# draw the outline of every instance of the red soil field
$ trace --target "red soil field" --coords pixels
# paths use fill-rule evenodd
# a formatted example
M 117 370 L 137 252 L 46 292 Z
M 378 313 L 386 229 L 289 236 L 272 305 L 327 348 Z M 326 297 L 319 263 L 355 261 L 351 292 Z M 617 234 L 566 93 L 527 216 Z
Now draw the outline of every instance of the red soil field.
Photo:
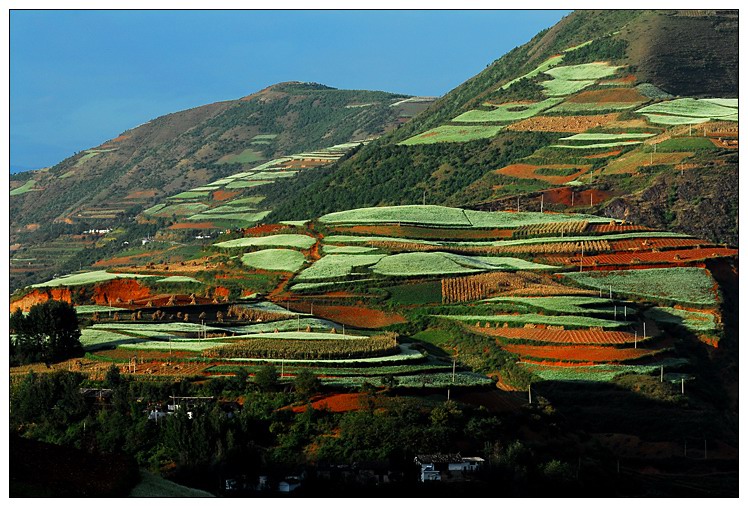
M 374 329 L 407 322 L 405 318 L 397 313 L 387 312 L 362 306 L 326 305 L 314 304 L 314 316 L 330 320 L 342 324 L 354 327 L 369 329 Z M 289 307 L 297 311 L 309 311 L 309 304 L 290 303 Z
M 155 350 L 137 350 L 116 348 L 116 349 L 99 351 L 94 354 L 96 355 L 113 359 L 122 359 L 127 360 L 137 355 L 138 361 L 167 361 L 169 356 L 168 350 L 165 351 Z M 201 352 L 197 351 L 175 350 L 171 354 L 172 357 L 181 359 L 188 358 L 199 357 Z M 202 369 L 207 367 L 210 363 L 198 363 Z M 136 372 L 142 367 L 139 362 L 136 367 Z M 168 342 L 164 345 L 168 348 Z
M 559 164 L 551 164 L 540 166 L 519 163 L 506 166 L 496 171 L 496 173 L 525 179 L 535 179 L 548 182 L 554 184 L 563 184 L 576 179 L 587 172 L 591 166 L 579 166 Z M 536 170 L 544 167 L 554 169 L 578 169 L 576 172 L 568 176 L 558 176 L 537 174 Z
M 612 150 L 612 151 L 590 155 L 584 156 L 584 158 L 589 159 L 595 159 L 612 157 L 620 155 L 621 151 L 623 150 Z
M 603 126 L 615 121 L 619 117 L 620 113 L 608 113 L 610 114 L 573 116 L 538 116 L 519 121 L 508 126 L 506 130 L 523 131 L 558 132 L 579 133 L 584 132 L 590 129 Z
M 357 226 L 337 227 L 332 229 L 332 234 L 398 237 L 417 239 L 483 239 L 508 237 L 512 237 L 513 229 L 493 229 L 489 230 L 471 229 L 451 229 L 409 226 L 405 225 L 401 226 L 388 226 L 358 225 Z
M 213 222 L 206 221 L 208 222 L 186 222 L 176 223 L 167 228 L 173 230 L 186 229 L 204 229 L 217 228 Z
M 610 241 L 610 245 L 616 251 L 639 250 L 647 250 L 673 248 L 693 247 L 707 244 L 703 241 L 698 239 L 693 238 L 643 238 L 639 239 L 627 239 L 614 241 Z
M 69 288 L 53 288 L 51 289 L 37 289 L 27 294 L 22 298 L 16 301 L 10 303 L 10 311 L 13 312 L 19 308 L 24 312 L 29 311 L 32 306 L 43 303 L 49 300 L 63 301 L 68 303 L 72 302 L 72 294 Z
M 657 350 L 638 348 L 632 348 L 620 349 L 612 347 L 590 346 L 546 346 L 516 345 L 512 344 L 501 346 L 507 351 L 521 356 L 524 360 L 531 359 L 551 360 L 555 362 L 579 362 L 591 364 L 597 363 L 616 362 L 639 359 L 657 352 Z
M 244 229 L 244 236 L 258 236 L 265 235 L 271 233 L 275 233 L 288 228 L 288 226 L 283 224 L 262 224 L 250 228 Z
M 312 401 L 311 406 L 316 410 L 326 409 L 331 412 L 342 412 L 355 411 L 361 409 L 363 399 L 367 396 L 359 393 L 345 393 L 343 394 L 335 394 L 319 397 L 315 397 Z M 291 410 L 296 413 L 306 412 L 307 405 L 301 406 L 291 407 Z
M 212 195 L 213 200 L 220 201 L 231 199 L 235 197 L 241 193 L 238 191 L 216 190 Z
M 497 336 L 509 339 L 527 340 L 550 343 L 583 345 L 588 344 L 606 345 L 633 344 L 635 340 L 635 334 L 617 331 L 602 331 L 598 329 L 580 330 L 556 330 L 537 327 L 533 328 L 478 328 L 470 326 L 471 331 L 491 336 Z M 640 336 L 638 342 L 642 341 Z
M 150 296 L 150 289 L 141 285 L 136 279 L 117 279 L 95 285 L 93 298 L 96 304 L 103 305 L 107 305 L 119 302 L 126 303 L 130 300 L 137 300 Z
M 629 103 L 643 102 L 649 100 L 633 88 L 611 88 L 605 89 L 582 92 L 567 99 L 568 102 L 581 103 Z
M 714 247 L 715 248 L 705 248 L 670 250 L 663 252 L 625 252 L 610 254 L 605 254 L 586 256 L 583 261 L 583 266 L 604 265 L 627 265 L 632 263 L 655 264 L 661 264 L 682 263 L 697 260 L 701 260 L 718 257 L 726 257 L 733 256 L 738 254 L 738 250 L 734 249 Z M 567 263 L 574 263 L 578 265 L 579 261 L 579 257 L 567 257 Z

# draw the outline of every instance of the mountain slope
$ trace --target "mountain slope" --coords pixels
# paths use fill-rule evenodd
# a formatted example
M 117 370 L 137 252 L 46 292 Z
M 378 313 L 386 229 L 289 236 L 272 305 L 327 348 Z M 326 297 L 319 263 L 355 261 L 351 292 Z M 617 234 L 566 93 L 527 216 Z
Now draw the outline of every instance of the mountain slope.
M 701 196 L 718 213 L 674 219 L 676 204 L 672 197 L 656 204 L 663 214 L 637 213 L 644 224 L 692 232 L 701 229 L 713 232 L 711 240 L 736 244 L 736 210 L 718 205 L 733 198 L 735 190 L 725 185 L 699 184 L 714 175 L 714 167 L 730 181 L 738 173 L 734 156 L 738 143 L 730 146 L 710 145 L 712 137 L 737 137 L 737 115 L 729 116 L 731 123 L 707 121 L 725 118 L 689 118 L 637 113 L 643 106 L 662 103 L 678 96 L 725 99 L 737 97 L 737 14 L 733 12 L 693 11 L 578 11 L 488 66 L 485 70 L 450 92 L 414 120 L 368 146 L 316 179 L 300 178 L 291 189 L 267 194 L 277 202 L 271 219 L 301 219 L 344 208 L 422 202 L 425 190 L 427 202 L 464 206 L 515 207 L 519 196 L 523 206 L 539 210 L 542 192 L 555 189 L 562 180 L 517 172 L 532 166 L 554 176 L 576 167 L 587 176 L 583 179 L 569 178 L 579 191 L 597 194 L 590 207 L 595 211 L 612 213 L 611 199 L 617 199 L 618 219 L 633 212 L 645 191 L 662 180 L 659 173 L 671 180 L 678 174 L 677 164 L 688 166 L 692 185 L 712 190 Z M 703 144 L 668 150 L 679 155 L 648 157 L 653 144 L 694 134 L 687 128 L 689 122 L 696 124 Z M 618 143 L 578 141 L 588 146 L 562 146 L 577 143 L 561 139 L 584 132 L 606 136 L 653 134 L 652 140 L 626 139 Z M 626 156 L 640 161 L 622 171 L 614 165 Z M 550 202 L 544 205 L 563 210 L 571 204 Z M 698 217 L 702 225 L 688 222 Z

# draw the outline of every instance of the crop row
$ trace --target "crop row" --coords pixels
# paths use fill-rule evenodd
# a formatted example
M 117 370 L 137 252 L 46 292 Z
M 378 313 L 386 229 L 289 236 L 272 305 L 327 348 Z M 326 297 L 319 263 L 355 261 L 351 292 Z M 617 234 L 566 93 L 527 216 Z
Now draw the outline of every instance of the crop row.
M 257 339 L 245 340 L 211 349 L 204 352 L 204 357 L 217 358 L 258 358 L 312 360 L 352 359 L 383 356 L 400 351 L 393 336 L 376 336 L 371 338 L 351 340 L 289 340 Z

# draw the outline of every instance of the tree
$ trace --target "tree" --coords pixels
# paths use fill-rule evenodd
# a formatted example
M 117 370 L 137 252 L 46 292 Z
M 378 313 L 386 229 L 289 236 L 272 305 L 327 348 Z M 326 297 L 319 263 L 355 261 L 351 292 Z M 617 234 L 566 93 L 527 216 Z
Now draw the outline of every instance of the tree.
M 14 360 L 24 364 L 39 361 L 57 361 L 76 356 L 82 352 L 78 319 L 75 308 L 68 303 L 52 300 L 32 307 L 26 316 L 19 309 L 11 316 L 10 327 L 16 336 L 14 346 L 12 350 L 15 354 Z
M 294 380 L 294 389 L 298 395 L 304 398 L 308 398 L 313 394 L 320 390 L 321 384 L 319 380 L 310 369 L 305 368 L 298 372 Z
M 255 384 L 263 391 L 273 391 L 278 385 L 279 376 L 277 370 L 274 365 L 270 364 L 261 366 L 255 374 L 254 379 Z

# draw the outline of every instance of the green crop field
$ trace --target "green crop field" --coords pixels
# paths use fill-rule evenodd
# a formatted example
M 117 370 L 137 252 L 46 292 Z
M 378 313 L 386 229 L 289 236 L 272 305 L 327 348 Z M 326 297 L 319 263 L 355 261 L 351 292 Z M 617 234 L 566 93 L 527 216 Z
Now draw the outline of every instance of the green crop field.
M 346 359 L 342 358 L 330 359 L 286 359 L 264 358 L 227 358 L 226 360 L 239 363 L 245 362 L 252 363 L 272 363 L 279 364 L 283 361 L 287 364 L 297 364 L 330 365 L 339 364 L 349 366 L 354 366 L 358 365 L 365 366 L 375 364 L 396 364 L 422 361 L 424 357 L 420 351 L 412 349 L 407 345 L 400 345 L 400 353 L 381 356 L 365 357 Z
M 657 322 L 668 324 L 676 324 L 696 332 L 713 332 L 717 330 L 717 326 L 714 315 L 707 313 L 689 311 L 666 307 L 655 307 L 645 311 L 645 316 Z
M 200 203 L 182 203 L 180 204 L 174 204 L 149 212 L 150 208 L 145 213 L 154 216 L 166 217 L 191 215 L 192 214 L 199 213 L 208 208 L 207 205 Z
M 24 194 L 33 190 L 37 180 L 29 179 L 31 180 L 26 181 L 23 185 L 17 188 L 10 191 L 10 195 L 13 196 L 20 195 Z
M 504 84 L 500 89 L 507 89 L 517 82 L 523 79 L 528 79 L 536 76 L 541 73 L 546 71 L 555 66 L 559 64 L 563 61 L 564 55 L 556 55 L 546 60 L 538 66 L 529 72 Z
M 644 114 L 644 115 L 650 123 L 662 125 L 683 125 L 687 124 L 696 125 L 710 121 L 710 118 L 698 118 L 682 116 L 675 116 L 656 114 Z
M 468 267 L 480 269 L 495 269 L 511 271 L 518 270 L 533 270 L 556 269 L 556 267 L 548 265 L 536 263 L 517 258 L 509 257 L 477 256 L 469 256 L 450 253 L 439 253 L 442 255 L 458 263 Z
M 359 284 L 373 281 L 373 278 L 361 278 L 361 279 L 332 282 L 302 283 L 297 283 L 290 288 L 292 292 L 308 291 L 315 292 L 320 292 L 341 287 L 347 287 L 352 284 Z
M 582 80 L 596 80 L 614 75 L 620 67 L 614 66 L 604 62 L 595 62 L 585 64 L 566 66 L 556 66 L 543 72 L 557 79 L 569 80 L 573 81 Z
M 601 327 L 607 329 L 613 329 L 628 326 L 629 322 L 604 319 L 586 316 L 570 315 L 552 315 L 530 314 L 522 314 L 518 315 L 439 315 L 437 317 L 469 323 L 485 323 L 489 322 L 498 323 L 513 323 L 518 325 L 531 324 L 539 324 L 546 325 L 563 326 L 567 329 Z
M 268 210 L 263 211 L 244 213 L 200 213 L 186 218 L 191 221 L 201 221 L 224 220 L 240 222 L 247 224 L 253 224 L 261 220 L 266 216 L 272 212 Z
M 225 202 L 225 206 L 238 207 L 249 205 L 256 205 L 262 202 L 266 198 L 263 196 L 248 196 L 250 197 L 245 197 Z
M 122 278 L 139 278 L 156 277 L 153 275 L 145 275 L 122 273 L 109 273 L 105 271 L 94 271 L 68 275 L 53 279 L 43 283 L 37 284 L 30 286 L 35 288 L 44 287 L 71 286 L 92 284 Z
M 220 248 L 240 248 L 260 246 L 279 247 L 287 247 L 305 249 L 311 248 L 316 242 L 315 238 L 302 234 L 281 234 L 261 237 L 247 237 L 213 244 Z
M 207 214 L 211 214 L 218 213 L 216 214 L 227 213 L 240 213 L 251 212 L 256 211 L 256 208 L 247 206 L 233 205 L 223 205 L 207 210 L 203 212 Z
M 111 331 L 100 329 L 85 328 L 81 330 L 81 336 L 80 341 L 85 351 L 91 351 L 103 349 L 114 348 L 120 345 L 131 343 L 136 343 L 144 341 L 139 338 L 128 336 Z
M 267 249 L 245 254 L 241 258 L 242 263 L 251 268 L 273 271 L 283 271 L 296 272 L 303 266 L 306 260 L 303 254 L 295 250 L 279 249 Z
M 261 333 L 273 333 L 273 338 L 276 330 L 280 332 L 291 331 L 304 330 L 308 327 L 313 330 L 318 330 L 328 332 L 333 328 L 339 331 L 342 326 L 327 320 L 307 317 L 303 318 L 300 317 L 296 319 L 288 319 L 271 322 L 241 326 L 235 326 L 226 329 L 244 336 L 249 335 L 260 335 L 267 339 L 268 335 L 261 335 Z M 331 334 L 323 334 L 329 338 Z M 227 339 L 233 339 L 236 337 L 227 337 Z
M 323 253 L 327 255 L 328 254 L 361 254 L 374 252 L 379 249 L 371 247 L 355 246 L 345 246 L 325 245 L 323 248 Z
M 167 336 L 173 333 L 196 333 L 203 330 L 214 331 L 222 331 L 224 329 L 210 326 L 205 326 L 201 324 L 185 322 L 154 323 L 137 323 L 122 322 L 118 323 L 103 323 L 94 325 L 92 328 L 96 330 L 104 329 L 107 330 L 115 330 L 125 332 L 139 332 L 158 333 Z
M 182 199 L 200 199 L 209 197 L 210 193 L 209 191 L 186 191 L 169 197 L 169 199 L 181 200 Z
M 652 374 L 659 370 L 659 365 L 635 366 L 637 365 L 617 365 L 609 364 L 589 366 L 563 367 L 549 366 L 521 362 L 519 364 L 543 380 L 552 381 L 575 381 L 598 382 L 609 382 L 619 375 L 628 374 Z
M 166 277 L 156 281 L 156 283 L 203 283 L 198 280 L 194 278 L 186 276 L 181 276 L 178 275 Z
M 225 188 L 228 189 L 241 189 L 250 188 L 262 186 L 273 182 L 269 180 L 265 180 L 245 181 L 241 180 L 239 181 L 233 181 L 227 184 Z
M 450 125 L 443 125 L 423 133 L 419 134 L 399 143 L 401 145 L 410 145 L 429 144 L 445 142 L 464 142 L 495 137 L 505 127 L 502 125 L 498 126 L 476 125 L 462 125 L 458 126 Z
M 643 102 L 606 102 L 602 103 L 592 102 L 564 102 L 555 106 L 548 111 L 548 113 L 561 115 L 581 113 L 600 113 L 610 111 L 620 111 L 635 108 Z
M 575 81 L 560 79 L 553 79 L 549 81 L 544 81 L 539 84 L 545 88 L 544 93 L 550 96 L 554 97 L 570 95 L 578 92 L 585 88 L 594 84 L 595 80 L 583 80 Z
M 503 302 L 525 306 L 538 308 L 559 313 L 583 314 L 614 314 L 613 302 L 609 299 L 596 297 L 560 296 L 547 296 L 545 297 L 496 297 L 478 301 L 481 303 L 488 302 Z M 627 315 L 634 315 L 635 311 L 630 303 Z M 619 313 L 623 315 L 623 303 L 617 303 Z M 605 304 L 605 308 L 590 308 L 586 305 L 600 305 Z
M 560 103 L 564 99 L 556 98 L 549 98 L 540 102 L 528 104 L 510 103 L 500 105 L 489 111 L 477 110 L 471 110 L 460 115 L 451 120 L 453 122 L 465 122 L 469 123 L 480 122 L 489 122 L 508 123 L 532 117 L 547 109 Z
M 678 138 L 671 138 L 657 144 L 657 152 L 667 153 L 674 152 L 683 152 L 710 151 L 718 149 L 709 139 L 702 137 L 680 137 Z M 654 148 L 648 147 L 648 151 Z
M 713 291 L 714 281 L 707 271 L 701 268 L 683 267 L 669 268 L 641 269 L 604 272 L 567 273 L 563 275 L 585 286 L 607 290 L 611 288 L 614 293 L 637 296 L 647 299 L 662 300 L 687 304 L 706 305 L 714 305 L 717 301 L 716 296 Z
M 372 267 L 372 272 L 386 276 L 415 276 L 477 273 L 484 270 L 470 268 L 458 263 L 441 253 L 415 252 L 411 253 L 404 253 L 385 257 Z
M 381 254 L 354 254 L 350 255 L 326 255 L 299 274 L 295 279 L 300 281 L 307 280 L 323 280 L 333 278 L 340 278 L 345 277 L 353 273 L 354 269 L 372 265 L 377 263 L 385 256 Z
M 220 164 L 232 164 L 234 163 L 247 164 L 260 161 L 264 159 L 261 153 L 259 153 L 250 148 L 251 149 L 244 149 L 241 153 L 232 155 L 227 155 L 219 159 L 217 163 Z
M 78 315 L 86 315 L 91 314 L 99 312 L 121 311 L 122 308 L 108 306 L 98 305 L 77 305 L 75 308 Z
M 570 136 L 561 138 L 558 140 L 567 141 L 608 141 L 619 140 L 640 139 L 644 139 L 657 135 L 652 133 L 581 133 Z
M 569 176 L 575 174 L 581 170 L 577 167 L 567 168 L 558 168 L 542 167 L 538 169 L 533 173 L 538 175 L 553 176 Z
M 167 204 L 160 203 L 143 210 L 143 214 L 149 215 L 153 214 L 167 206 L 165 205 Z
M 640 144 L 643 142 L 641 141 L 617 141 L 619 142 L 597 143 L 588 144 L 570 145 L 551 145 L 550 148 L 573 149 L 577 150 L 580 149 L 593 149 L 612 148 L 624 146 L 630 146 Z
M 275 340 L 314 340 L 337 341 L 362 340 L 367 340 L 371 338 L 367 336 L 344 334 L 333 334 L 330 332 L 317 332 L 295 331 L 279 331 L 280 332 L 248 334 L 240 336 L 235 336 L 231 339 L 252 340 L 250 339 Z M 295 320 L 290 322 L 295 325 Z
M 526 225 L 585 220 L 592 222 L 607 223 L 611 219 L 592 215 L 555 213 L 523 212 L 489 212 L 469 210 L 432 205 L 406 205 L 356 209 L 331 213 L 318 218 L 320 222 L 334 224 L 400 224 L 431 225 L 447 227 L 500 228 L 514 228 Z M 326 240 L 331 243 L 343 241 L 344 236 L 330 236 Z
M 220 347 L 225 344 L 219 342 L 208 340 L 191 341 L 185 340 L 177 341 L 173 340 L 169 341 L 143 340 L 136 343 L 129 343 L 121 344 L 119 348 L 131 350 L 156 350 L 167 351 L 171 350 L 188 351 L 203 351 L 208 349 Z
M 441 303 L 441 283 L 437 281 L 398 285 L 384 288 L 390 294 L 389 301 L 399 305 L 422 305 L 434 303 Z
M 717 120 L 725 118 L 732 118 L 737 112 L 737 107 L 732 107 L 732 104 L 738 105 L 728 99 L 701 100 L 692 98 L 683 98 L 661 102 L 647 106 L 637 110 L 638 113 L 655 113 L 678 116 L 702 118 L 709 118 Z M 725 104 L 731 104 L 727 107 Z
M 212 498 L 215 496 L 205 491 L 186 487 L 164 479 L 157 475 L 141 468 L 140 472 L 141 480 L 129 493 L 129 497 L 134 498 Z

